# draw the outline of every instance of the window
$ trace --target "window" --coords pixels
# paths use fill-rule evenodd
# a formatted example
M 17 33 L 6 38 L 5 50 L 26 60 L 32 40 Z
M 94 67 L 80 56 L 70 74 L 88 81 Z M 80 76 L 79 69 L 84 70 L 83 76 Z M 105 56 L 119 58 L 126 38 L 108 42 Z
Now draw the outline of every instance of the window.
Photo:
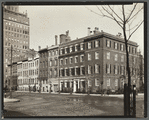
M 65 58 L 65 66 L 67 64 L 68 60 L 69 59 Z
M 111 41 L 107 40 L 106 41 L 106 47 L 111 47 Z
M 124 62 L 124 55 L 121 55 L 121 62 Z
M 89 42 L 88 45 L 88 49 L 91 49 L 91 42 Z
M 56 50 L 56 56 L 58 54 L 58 50 Z
M 123 51 L 124 51 L 123 44 L 120 45 L 120 50 Z
M 118 86 L 118 79 L 116 79 L 115 82 L 115 86 Z
M 63 49 L 61 48 L 60 53 L 62 56 L 62 53 Z
M 72 56 L 71 58 L 70 56 L 70 64 L 72 64 L 73 60 Z
M 54 73 L 55 77 L 57 74 L 57 70 L 55 68 Z
M 133 58 L 133 64 L 135 64 L 135 58 Z
M 114 42 L 114 49 L 118 49 L 118 43 Z
M 95 58 L 96 60 L 99 59 L 99 52 L 95 52 Z
M 111 72 L 111 64 L 106 64 L 106 73 L 110 74 Z
M 67 47 L 65 47 L 65 54 L 67 54 Z
M 123 75 L 124 75 L 125 71 L 125 67 L 124 66 L 120 66 L 120 74 Z
M 92 66 L 90 65 L 88 65 L 88 74 L 92 74 L 91 73 Z
M 108 79 L 107 82 L 107 86 L 110 86 L 110 79 Z
M 49 64 L 50 64 L 51 67 L 52 65 L 52 61 L 51 59 Z
M 76 44 L 75 47 L 75 51 L 78 51 L 78 44 Z
M 118 72 L 118 66 L 116 65 L 114 65 L 114 74 L 117 74 Z
M 61 59 L 60 62 L 61 65 L 63 65 L 63 59 Z
M 69 68 L 69 75 L 72 76 L 72 68 Z
M 84 50 L 84 45 L 85 44 L 81 43 L 81 50 Z
M 119 60 L 118 59 L 118 54 L 115 54 L 115 61 Z
M 99 86 L 100 81 L 99 83 L 99 79 L 96 78 L 95 81 L 95 86 Z
M 55 65 L 57 65 L 57 59 L 55 59 Z
M 51 52 L 49 52 L 49 56 L 51 56 Z
M 110 59 L 110 52 L 107 52 L 107 59 Z
M 84 54 L 83 54 L 81 55 L 80 56 L 80 62 L 84 62 Z
M 92 54 L 88 53 L 88 61 L 91 60 L 91 55 Z
M 80 71 L 81 73 L 79 74 L 84 75 L 85 75 L 85 67 L 83 66 L 80 67 Z
M 130 46 L 128 46 L 128 51 L 130 54 Z
M 75 59 L 75 63 L 78 63 L 78 56 L 76 56 Z
M 95 47 L 99 47 L 100 45 L 100 41 L 96 40 L 95 43 Z
M 72 46 L 70 46 L 70 54 L 72 51 Z
M 95 64 L 95 73 L 99 73 L 100 71 L 100 66 L 97 64 Z

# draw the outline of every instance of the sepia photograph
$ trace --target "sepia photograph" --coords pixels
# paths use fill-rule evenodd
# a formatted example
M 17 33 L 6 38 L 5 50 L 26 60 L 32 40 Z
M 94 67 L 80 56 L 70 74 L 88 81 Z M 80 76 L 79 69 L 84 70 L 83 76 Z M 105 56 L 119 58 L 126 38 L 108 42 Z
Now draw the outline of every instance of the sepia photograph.
M 147 79 L 144 73 L 144 61 L 146 57 L 144 53 L 146 41 L 147 30 L 145 26 L 146 22 L 146 10 L 144 2 L 110 3 L 106 2 L 98 3 L 93 2 L 79 3 L 74 2 L 59 3 L 53 2 L 46 3 L 18 2 L 1 2 L 2 12 L 2 21 L 1 25 L 2 33 L 2 85 L 2 113 L 1 118 L 40 118 L 44 117 L 48 118 L 63 117 L 72 117 L 77 118 L 82 117 L 95 118 L 93 117 L 116 118 L 143 118 L 147 117 L 147 100 L 146 87 Z

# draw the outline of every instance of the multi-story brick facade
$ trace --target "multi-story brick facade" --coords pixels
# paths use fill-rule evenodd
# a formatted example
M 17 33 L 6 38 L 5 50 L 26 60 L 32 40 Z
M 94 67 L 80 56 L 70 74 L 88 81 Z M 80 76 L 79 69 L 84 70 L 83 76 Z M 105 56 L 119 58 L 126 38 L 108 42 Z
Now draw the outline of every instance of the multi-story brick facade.
M 75 92 L 79 90 L 83 92 L 87 91 L 89 87 L 92 92 L 94 92 L 98 91 L 102 89 L 110 89 L 114 91 L 120 89 L 122 89 L 125 81 L 127 82 L 126 63 L 126 59 L 125 44 L 123 39 L 117 36 L 112 35 L 104 32 L 100 32 L 97 30 L 95 30 L 95 33 L 86 37 L 75 40 L 68 42 L 64 42 L 59 46 L 60 52 L 59 60 L 60 64 L 60 90 L 63 91 L 62 87 L 63 89 L 72 88 L 74 93 Z M 129 56 L 129 60 L 131 73 L 131 79 L 132 81 L 136 79 L 137 67 L 137 49 L 138 45 L 134 42 L 130 41 L 128 43 Z M 84 61 L 82 63 L 82 59 L 83 57 Z
M 48 80 L 51 85 L 51 89 L 54 93 L 55 92 L 59 90 L 58 85 L 59 87 L 58 77 L 59 79 L 59 45 L 55 45 L 48 48 L 48 55 L 49 53 L 48 58 L 48 64 L 49 62 L 48 67 Z
M 11 63 L 11 55 L 12 55 L 12 61 L 15 62 L 16 62 L 16 60 L 22 59 L 23 55 L 25 55 L 27 50 L 28 50 L 29 46 L 29 18 L 27 17 L 27 13 L 19 13 L 19 7 L 17 6 L 4 6 L 3 9 L 3 52 L 4 68 L 3 73 L 4 71 L 4 78 L 3 76 L 4 81 L 4 85 L 6 80 L 9 75 L 8 71 L 8 67 L 7 65 Z M 12 50 L 12 54 L 11 54 L 11 50 Z M 5 88 L 5 85 L 4 86 Z
M 63 43 L 65 44 L 60 44 L 59 48 L 60 52 L 59 59 L 60 66 L 59 64 L 60 75 L 60 79 L 59 77 L 60 83 L 60 91 L 69 91 L 69 90 L 71 87 L 73 92 L 79 91 L 80 88 L 83 91 L 85 88 L 84 84 L 85 78 L 84 67 L 85 69 L 85 62 L 84 58 L 85 54 L 83 39 L 79 39 L 77 40 L 72 41 L 68 42 Z
M 40 91 L 43 92 L 49 92 L 50 88 L 50 83 L 48 81 L 48 46 L 47 48 L 41 49 L 38 51 L 39 55 L 39 62 L 40 60 L 39 67 L 39 75 L 40 87 Z

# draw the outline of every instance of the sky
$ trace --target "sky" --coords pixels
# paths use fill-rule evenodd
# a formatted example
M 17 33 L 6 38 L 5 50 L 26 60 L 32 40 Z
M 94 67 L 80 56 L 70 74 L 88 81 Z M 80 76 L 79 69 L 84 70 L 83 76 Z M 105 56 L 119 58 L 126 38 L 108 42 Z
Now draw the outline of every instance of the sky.
M 78 5 L 72 6 L 56 6 L 52 6 L 46 5 L 48 6 L 19 6 L 19 11 L 22 13 L 27 11 L 28 16 L 30 20 L 30 48 L 33 49 L 38 50 L 38 46 L 41 46 L 41 48 L 44 48 L 55 44 L 55 35 L 58 35 L 58 44 L 59 42 L 59 35 L 61 34 L 65 34 L 68 29 L 69 31 L 69 35 L 71 38 L 71 40 L 76 40 L 74 39 L 79 38 L 87 36 L 88 31 L 87 28 L 90 27 L 92 32 L 96 26 L 97 27 L 99 28 L 99 31 L 103 30 L 103 31 L 117 36 L 118 32 L 123 33 L 122 30 L 115 21 L 105 17 L 101 17 L 98 15 L 90 11 L 91 10 L 95 11 L 95 12 L 99 13 L 99 11 L 96 6 L 92 5 L 88 6 L 82 5 L 76 6 Z M 138 43 L 139 47 L 138 48 L 138 52 L 140 49 L 142 54 L 143 54 L 144 48 L 144 25 L 141 25 L 139 29 L 133 34 L 130 40 Z M 135 19 L 134 24 L 138 19 L 138 21 L 143 20 L 143 13 L 142 11 Z M 114 7 L 114 10 L 122 15 L 120 12 L 120 8 L 118 7 Z M 131 8 L 132 10 L 132 7 L 131 7 L 127 9 L 129 10 Z M 143 4 L 138 5 L 139 6 Z

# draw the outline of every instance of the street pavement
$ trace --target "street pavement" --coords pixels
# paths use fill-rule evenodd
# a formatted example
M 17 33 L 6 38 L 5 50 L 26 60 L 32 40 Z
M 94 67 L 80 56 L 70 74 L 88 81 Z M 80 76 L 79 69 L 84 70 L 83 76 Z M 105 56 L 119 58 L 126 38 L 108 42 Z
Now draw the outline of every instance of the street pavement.
M 61 95 L 55 94 L 45 94 L 39 93 L 41 94 L 33 93 L 22 93 L 16 92 L 18 93 L 13 93 L 13 99 L 19 99 L 20 101 L 21 102 L 9 103 L 11 102 L 4 103 L 5 107 L 3 108 L 8 111 L 4 113 L 4 117 L 14 117 L 11 113 L 15 112 L 15 117 L 26 116 L 123 116 L 124 113 L 123 108 L 123 97 L 119 98 L 118 97 L 104 96 L 103 97 L 90 95 L 91 96 L 85 95 L 80 95 L 74 94 L 76 95 L 64 94 L 59 94 Z M 137 113 L 137 117 L 143 117 L 142 114 L 142 109 L 143 111 L 142 104 L 144 103 L 143 99 L 138 99 L 140 100 L 137 100 L 138 105 L 137 106 Z

